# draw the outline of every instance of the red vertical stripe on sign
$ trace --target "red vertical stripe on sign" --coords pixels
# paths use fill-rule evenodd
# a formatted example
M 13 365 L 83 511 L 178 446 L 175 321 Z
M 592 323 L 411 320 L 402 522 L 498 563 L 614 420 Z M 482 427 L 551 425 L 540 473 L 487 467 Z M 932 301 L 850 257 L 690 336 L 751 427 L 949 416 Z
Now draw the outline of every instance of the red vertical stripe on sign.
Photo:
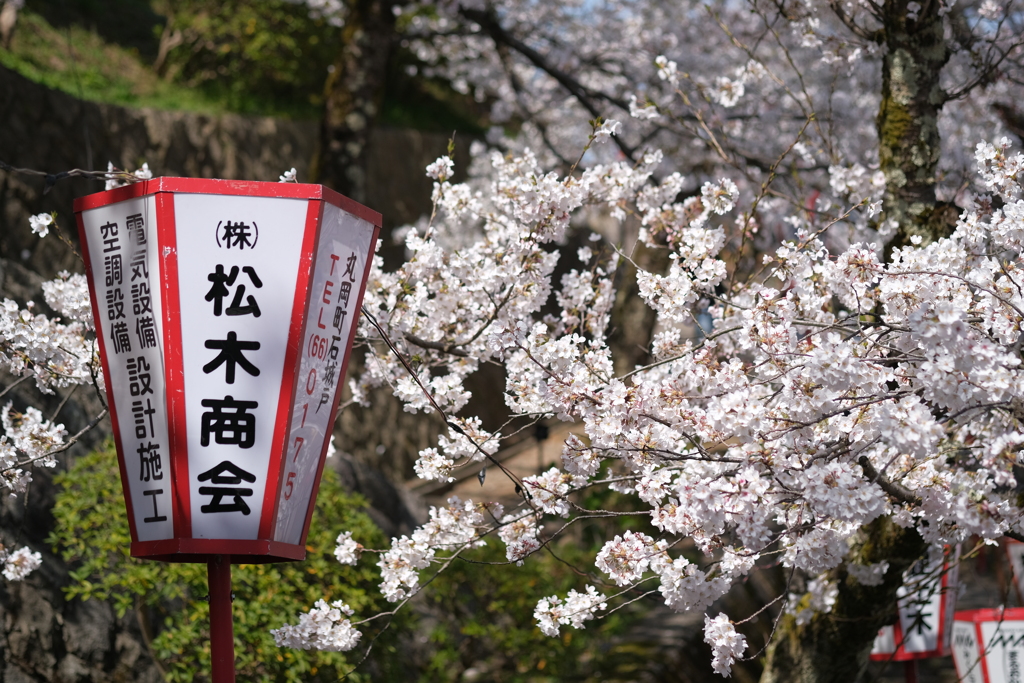
M 303 230 L 302 244 L 286 351 L 283 368 L 277 411 L 258 537 L 262 539 L 273 539 L 277 515 L 281 481 L 287 461 L 289 444 L 285 443 L 289 434 L 303 339 L 304 317 L 310 295 L 310 284 L 316 260 L 315 252 L 322 223 L 324 202 L 312 199 L 308 204 L 306 220 Z
M 106 348 L 102 330 L 101 315 L 94 285 L 94 272 L 82 214 L 78 211 L 76 218 L 80 242 L 85 265 L 96 334 L 96 340 L 99 345 L 104 384 L 107 396 L 107 404 L 113 431 L 121 481 L 130 529 L 131 538 L 134 543 L 138 541 L 135 516 L 129 487 L 124 454 L 122 450 L 119 425 L 111 382 Z
M 980 664 L 983 680 L 987 683 L 991 683 L 991 677 L 987 665 L 987 660 L 986 644 L 983 638 L 982 621 L 975 616 L 973 625 L 975 629 L 976 641 L 978 645 L 977 650 L 980 657 Z
M 171 457 L 171 477 L 173 481 L 173 506 L 175 538 L 188 538 L 192 537 L 185 399 L 185 390 L 182 349 L 181 316 L 174 202 L 174 195 L 166 192 L 156 194 L 158 237 L 161 275 L 160 279 L 163 323 L 168 420 L 168 429 Z
M 370 239 L 359 290 L 355 303 L 349 336 L 344 347 L 344 358 L 339 371 L 335 393 L 328 424 L 329 428 L 318 461 L 318 468 L 313 487 L 302 532 L 299 540 L 300 544 L 305 545 L 326 458 L 326 452 L 329 447 L 340 399 L 344 389 L 344 380 L 354 338 L 356 334 L 361 313 L 362 303 L 381 226 L 379 220 L 373 226 L 373 233 Z

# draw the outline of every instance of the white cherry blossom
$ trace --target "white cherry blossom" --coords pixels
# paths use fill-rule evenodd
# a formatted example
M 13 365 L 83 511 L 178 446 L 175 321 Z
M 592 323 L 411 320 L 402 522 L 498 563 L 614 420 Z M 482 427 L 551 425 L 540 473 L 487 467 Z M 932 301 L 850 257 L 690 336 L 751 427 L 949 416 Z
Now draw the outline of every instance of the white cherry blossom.
M 725 677 L 730 676 L 732 664 L 741 656 L 746 649 L 746 640 L 744 636 L 737 633 L 733 625 L 725 614 L 720 614 L 713 618 L 706 616 L 704 630 L 705 635 L 704 640 L 712 647 L 713 657 L 712 666 L 716 672 Z
M 39 235 L 39 237 L 46 237 L 49 233 L 49 226 L 53 224 L 53 216 L 50 214 L 42 213 L 29 217 L 30 225 L 32 232 Z
M 3 562 L 3 575 L 9 581 L 22 581 L 32 572 L 40 566 L 42 562 L 40 553 L 31 551 L 27 546 L 8 553 L 0 543 L 0 562 Z
M 362 636 L 347 617 L 354 613 L 343 601 L 336 601 L 330 604 L 323 600 L 319 600 L 313 609 L 301 616 L 298 625 L 285 625 L 271 632 L 279 646 L 311 650 L 336 651 L 346 651 L 354 649 Z

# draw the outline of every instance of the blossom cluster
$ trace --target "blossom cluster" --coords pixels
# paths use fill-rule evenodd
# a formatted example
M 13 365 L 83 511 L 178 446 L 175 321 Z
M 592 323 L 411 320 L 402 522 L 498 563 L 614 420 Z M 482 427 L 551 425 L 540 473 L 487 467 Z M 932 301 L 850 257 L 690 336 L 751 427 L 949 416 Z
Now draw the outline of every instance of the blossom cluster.
M 330 651 L 349 651 L 357 645 L 361 635 L 352 625 L 348 617 L 354 613 L 343 601 L 336 601 L 330 604 L 323 600 L 319 600 L 311 611 L 301 615 L 298 625 L 285 625 L 271 632 L 278 646 L 300 649 Z
M 713 657 L 712 666 L 716 672 L 724 676 L 729 676 L 732 665 L 743 653 L 746 648 L 746 640 L 744 636 L 738 634 L 726 615 L 720 614 L 713 618 L 705 616 L 705 641 L 712 647 Z
M 41 565 L 41 553 L 32 551 L 26 546 L 10 552 L 0 543 L 0 561 L 3 565 L 3 576 L 9 581 L 22 581 L 33 571 Z
M 91 334 L 91 323 L 74 320 L 73 316 L 84 316 L 88 308 L 82 304 L 88 301 L 88 290 L 79 279 L 62 279 L 47 286 L 48 304 L 67 308 L 68 317 L 75 321 L 66 323 L 34 311 L 35 303 L 29 302 L 21 309 L 16 302 L 5 298 L 0 306 L 0 364 L 14 376 L 29 375 L 33 377 L 38 388 L 45 393 L 52 393 L 54 389 L 93 381 L 94 370 L 98 368 L 96 344 Z
M 63 445 L 67 434 L 64 426 L 44 419 L 40 411 L 33 407 L 27 408 L 24 413 L 15 412 L 10 401 L 0 411 L 0 422 L 5 432 L 0 437 L 0 483 L 14 495 L 25 491 L 31 480 L 31 473 L 24 468 L 34 465 L 52 468 L 58 464 L 52 452 Z
M 354 540 L 350 531 L 340 533 L 336 541 L 336 548 L 334 552 L 335 557 L 339 563 L 347 565 L 355 565 L 358 561 L 360 552 L 362 548 L 361 544 Z
M 61 272 L 56 279 L 43 283 L 42 290 L 47 306 L 58 313 L 58 318 L 36 311 L 36 304 L 29 300 L 23 309 L 14 301 L 5 298 L 0 305 L 0 368 L 13 377 L 32 378 L 40 392 L 51 394 L 61 388 L 96 381 L 100 374 L 98 358 L 94 338 L 90 296 L 85 275 Z M 31 406 L 16 411 L 13 401 L 8 401 L 0 410 L 0 489 L 5 489 L 12 497 L 25 492 L 32 480 L 32 467 L 54 468 L 57 464 L 56 454 L 67 448 L 68 434 L 64 426 L 45 418 L 38 408 Z M 8 581 L 20 581 L 41 565 L 41 554 L 25 547 L 10 551 L 0 543 L 0 559 L 3 575 Z M 55 222 L 54 214 L 40 214 L 29 218 L 32 232 L 45 239 Z
M 419 582 L 418 571 L 427 568 L 435 558 L 438 551 L 456 554 L 466 548 L 482 543 L 479 537 L 481 528 L 486 524 L 485 507 L 470 501 L 463 501 L 454 496 L 448 500 L 447 508 L 431 507 L 429 513 L 430 521 L 416 530 L 412 535 L 393 539 L 391 548 L 382 554 L 377 564 L 381 570 L 381 592 L 388 601 L 397 602 L 416 592 Z M 500 506 L 492 504 L 489 515 L 500 512 Z
M 713 603 L 764 560 L 779 563 L 798 579 L 786 609 L 799 624 L 835 607 L 839 579 L 877 586 L 890 569 L 884 560 L 867 566 L 849 552 L 863 526 L 883 517 L 917 531 L 933 549 L 976 536 L 988 541 L 1024 528 L 1013 469 L 1022 463 L 1024 384 L 1019 342 L 1024 324 L 1024 207 L 1020 192 L 1024 159 L 1008 141 L 977 143 L 1004 130 L 995 106 L 1020 99 L 1004 79 L 977 71 L 986 56 L 1016 53 L 1019 15 L 987 1 L 963 10 L 972 34 L 944 69 L 944 83 L 987 84 L 945 105 L 937 124 L 951 143 L 942 151 L 936 195 L 963 208 L 950 236 L 889 248 L 900 226 L 884 209 L 899 178 L 879 164 L 876 85 L 885 49 L 869 38 L 877 17 L 855 3 L 796 2 L 780 13 L 756 3 L 652 2 L 538 3 L 427 3 L 416 0 L 396 9 L 396 20 L 423 73 L 488 106 L 495 128 L 473 147 L 469 181 L 456 183 L 451 152 L 426 167 L 432 182 L 432 216 L 402 230 L 407 262 L 390 273 L 376 257 L 369 277 L 359 335 L 366 343 L 364 370 L 351 383 L 354 400 L 366 402 L 370 388 L 389 386 L 408 412 L 442 410 L 449 431 L 419 455 L 414 471 L 422 478 L 446 483 L 490 455 L 517 429 L 545 419 L 573 425 L 557 466 L 513 482 L 522 499 L 514 509 L 454 498 L 380 553 L 381 591 L 390 602 L 405 602 L 425 584 L 423 577 L 493 534 L 505 544 L 508 562 L 524 563 L 581 518 L 633 515 L 647 531 L 623 530 L 601 546 L 592 575 L 623 592 L 607 597 L 594 585 L 539 600 L 534 617 L 544 634 L 582 627 L 630 591 L 645 591 L 675 610 L 714 612 Z M 94 365 L 77 285 L 69 278 L 48 293 L 65 318 L 60 323 L 8 302 L 0 313 L 0 362 L 48 387 L 81 381 Z M 277 637 L 286 645 L 344 649 L 359 639 L 344 604 L 322 602 Z M 473 416 L 469 377 L 485 364 L 501 364 L 510 423 L 492 432 Z M 715 670 L 726 676 L 748 647 L 727 614 L 704 617 Z M 624 352 L 620 341 L 634 290 L 650 318 L 650 343 Z M 587 510 L 585 492 L 608 488 L 627 501 L 619 511 Z M 343 23 L 341 2 L 305 0 L 313 14 Z M 367 551 L 342 533 L 335 556 L 348 564 Z M 938 16 L 952 35 L 951 3 L 939 3 Z M 936 8 L 907 3 L 908 23 Z M 960 179 L 972 164 L 978 181 Z
M 596 612 L 607 609 L 604 596 L 597 592 L 595 586 L 587 585 L 584 594 L 571 589 L 564 600 L 555 595 L 539 600 L 534 616 L 541 631 L 549 636 L 556 636 L 559 632 L 559 625 L 570 625 L 578 629 L 583 627 L 585 622 L 593 619 Z
M 142 167 L 133 172 L 117 169 L 112 162 L 108 162 L 105 184 L 105 190 L 114 189 L 135 182 L 152 179 L 153 175 L 147 163 L 143 163 Z

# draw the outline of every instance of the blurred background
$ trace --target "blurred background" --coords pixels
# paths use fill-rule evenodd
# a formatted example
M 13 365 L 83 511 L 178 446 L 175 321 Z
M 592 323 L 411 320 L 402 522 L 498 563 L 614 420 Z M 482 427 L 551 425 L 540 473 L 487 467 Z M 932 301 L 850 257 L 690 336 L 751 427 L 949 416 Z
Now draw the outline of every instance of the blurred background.
M 337 8 L 330 2 L 211 0 L 0 0 L 0 161 L 45 172 L 148 166 L 155 175 L 272 180 L 294 167 L 299 181 L 325 184 L 384 214 L 384 267 L 395 268 L 405 254 L 391 233 L 430 212 L 431 182 L 423 170 L 454 141 L 457 180 L 468 166 L 470 145 L 491 130 L 488 105 L 443 79 L 424 76 L 424 65 L 404 41 L 390 2 L 359 0 Z M 589 629 L 547 639 L 532 624 L 537 599 L 579 586 L 575 567 L 617 529 L 608 522 L 577 528 L 553 555 L 535 557 L 522 568 L 461 562 L 437 579 L 411 607 L 365 640 L 374 644 L 368 655 L 313 654 L 276 649 L 267 631 L 295 618 L 318 598 L 344 599 L 359 611 L 382 610 L 372 565 L 351 570 L 332 561 L 334 536 L 350 528 L 366 546 L 379 547 L 424 519 L 427 507 L 453 495 L 495 498 L 514 495 L 493 476 L 482 489 L 473 470 L 449 486 L 417 482 L 411 468 L 419 450 L 434 444 L 440 423 L 431 415 L 410 415 L 384 390 L 365 408 L 349 405 L 337 421 L 337 449 L 321 493 L 306 564 L 242 568 L 236 576 L 236 633 L 240 681 L 338 680 L 358 666 L 348 680 L 511 681 L 721 681 L 710 669 L 710 651 L 702 639 L 703 615 L 675 615 L 656 600 L 636 602 Z M 0 683 L 56 681 L 191 681 L 208 668 L 204 567 L 146 564 L 127 558 L 127 531 L 106 420 L 67 455 L 54 472 L 39 472 L 27 496 L 3 504 L 0 541 L 28 544 L 45 555 L 44 567 L 22 583 L 0 583 Z M 71 209 L 72 198 L 104 189 L 102 181 L 73 178 L 44 193 L 43 181 L 0 170 L 0 296 L 47 314 L 38 286 L 61 271 L 81 272 Z M 1019 604 L 1001 548 L 980 548 L 962 571 L 963 607 Z M 87 392 L 47 397 L 12 377 L 0 376 L 3 400 L 46 407 L 74 434 L 98 411 L 98 399 Z M 498 456 L 519 473 L 532 473 L 558 459 L 565 430 L 543 425 L 516 441 Z M 780 574 L 768 566 L 727 597 L 730 612 L 750 614 L 785 588 Z M 496 425 L 504 415 L 502 376 L 484 371 L 475 379 L 476 411 Z M 37 238 L 28 228 L 28 216 L 53 211 L 67 241 Z M 949 658 L 922 663 L 921 680 L 956 681 Z M 874 667 L 876 681 L 904 680 L 901 663 Z M 776 609 L 747 626 L 763 640 L 772 630 Z M 761 669 L 756 659 L 734 670 L 735 681 L 755 681 Z M 494 543 L 478 559 L 482 562 L 504 562 L 504 548 Z M 505 135 L 515 135 L 517 119 L 502 121 Z

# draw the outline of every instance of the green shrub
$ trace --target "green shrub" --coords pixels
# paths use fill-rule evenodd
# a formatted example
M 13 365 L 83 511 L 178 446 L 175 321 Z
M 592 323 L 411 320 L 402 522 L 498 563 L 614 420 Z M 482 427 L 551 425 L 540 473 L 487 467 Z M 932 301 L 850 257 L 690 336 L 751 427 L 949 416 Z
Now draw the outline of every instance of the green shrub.
M 628 641 L 628 630 L 645 611 L 635 605 L 589 624 L 585 631 L 563 626 L 559 638 L 546 637 L 535 624 L 533 614 L 539 599 L 556 594 L 563 598 L 570 589 L 582 590 L 583 583 L 593 582 L 575 569 L 593 562 L 594 548 L 580 548 L 571 542 L 559 543 L 554 555 L 542 551 L 528 558 L 522 567 L 506 564 L 504 544 L 491 539 L 485 547 L 465 554 L 466 560 L 457 560 L 425 589 L 427 621 L 433 624 L 429 634 L 431 655 L 420 676 L 423 682 L 474 680 L 493 682 L 558 681 L 633 681 L 654 653 L 650 647 Z M 614 586 L 603 588 L 607 594 L 614 590 Z
M 222 98 L 231 110 L 249 113 L 318 116 L 328 67 L 337 54 L 339 30 L 323 19 L 311 18 L 308 7 L 285 0 L 266 0 L 256 3 L 239 0 L 163 0 L 151 3 L 166 18 L 165 35 L 169 32 L 180 40 L 167 53 L 165 62 L 159 66 L 166 76 L 188 87 L 199 88 L 216 98 Z
M 138 609 L 153 652 L 165 669 L 170 683 L 193 681 L 210 667 L 207 573 L 205 564 L 166 563 L 139 560 L 129 557 L 130 537 L 113 446 L 75 461 L 69 471 L 57 477 L 60 490 L 54 509 L 56 525 L 49 541 L 72 567 L 71 584 L 64 590 L 68 599 L 110 599 L 120 615 L 131 609 Z M 369 558 L 354 567 L 340 565 L 332 555 L 338 530 L 352 530 L 354 538 L 368 547 L 381 547 L 386 541 L 363 510 L 363 500 L 342 490 L 333 471 L 325 470 L 307 542 L 307 559 L 303 562 L 234 566 L 232 571 L 234 629 L 238 679 L 248 681 L 335 681 L 355 666 L 362 654 L 309 652 L 276 647 L 269 630 L 293 622 L 319 599 L 344 600 L 361 616 L 387 609 L 378 591 L 379 571 Z M 348 680 L 400 678 L 400 659 L 392 656 L 399 628 L 391 627 L 374 643 L 373 658 Z M 363 627 L 365 643 L 376 635 Z

